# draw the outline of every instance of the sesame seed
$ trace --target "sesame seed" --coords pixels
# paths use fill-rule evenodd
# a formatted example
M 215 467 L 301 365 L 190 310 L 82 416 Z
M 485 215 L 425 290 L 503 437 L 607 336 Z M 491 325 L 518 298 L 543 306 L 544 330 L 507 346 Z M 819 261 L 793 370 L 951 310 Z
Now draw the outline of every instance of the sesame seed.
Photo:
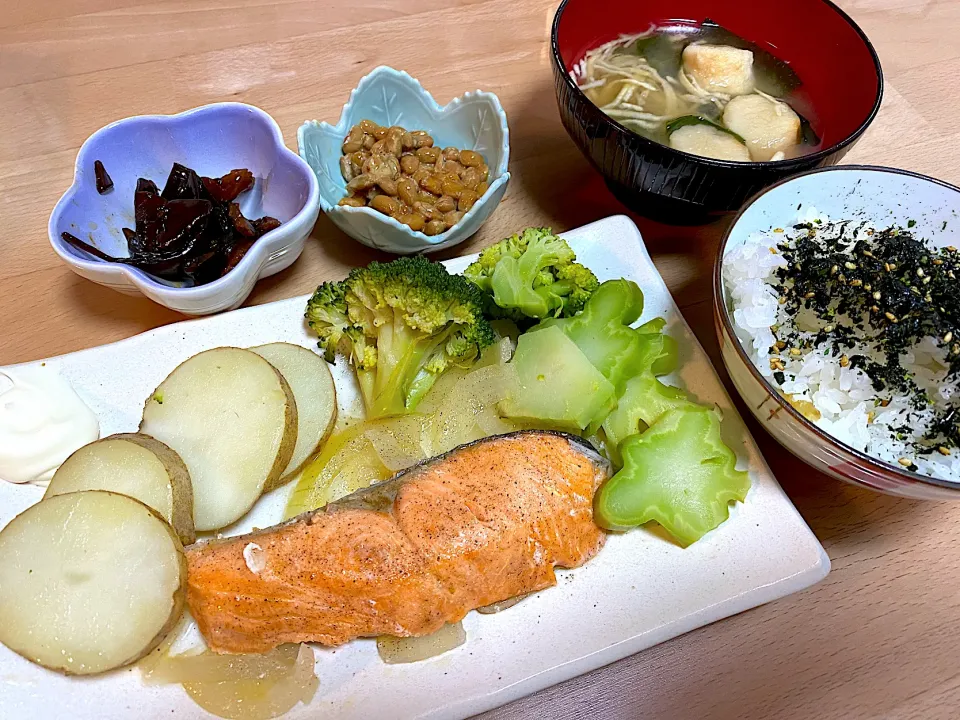
M 844 263 L 844 267 L 849 270 L 853 270 L 857 269 L 857 265 L 854 263 L 848 261 Z
M 924 272 L 922 268 L 918 268 L 916 271 L 916 275 L 921 278 L 924 277 Z
M 849 364 L 849 360 L 848 356 L 845 354 L 840 357 L 839 363 L 841 367 L 847 367 Z
M 938 258 L 939 259 L 935 259 L 931 262 L 935 265 L 941 265 L 943 264 L 943 260 Z
M 831 333 L 834 331 L 835 327 L 834 325 L 827 325 L 822 329 L 827 333 Z
M 949 343 L 953 340 L 953 335 L 952 331 L 948 331 L 943 337 L 943 342 L 945 343 Z
M 804 296 L 805 299 L 809 299 L 814 297 L 815 296 L 815 292 L 812 291 L 807 293 Z
M 858 279 L 855 279 L 849 282 L 850 286 L 854 287 L 858 287 L 862 285 L 862 280 Z
M 931 277 L 927 276 L 923 278 L 922 283 L 923 284 L 925 285 L 930 283 L 931 279 Z
M 909 467 L 913 464 L 911 460 L 905 457 L 901 457 L 898 461 L 900 465 L 904 466 L 905 467 Z
M 876 300 L 880 300 L 882 296 L 881 292 L 876 290 L 873 294 L 873 298 Z
M 940 446 L 939 448 L 938 446 L 938 451 L 941 455 L 948 456 L 951 454 L 950 450 L 944 446 Z
M 897 322 L 897 317 L 893 314 L 888 311 L 884 313 L 885 316 L 890 322 L 895 323 Z
M 791 356 L 798 357 L 800 356 L 802 352 L 800 349 L 796 348 L 790 348 L 789 352 Z
M 863 253 L 864 256 L 872 258 L 874 256 L 872 252 L 868 250 L 864 250 Z
M 838 272 L 839 268 L 837 265 L 833 265 L 830 270 L 830 275 L 834 275 Z

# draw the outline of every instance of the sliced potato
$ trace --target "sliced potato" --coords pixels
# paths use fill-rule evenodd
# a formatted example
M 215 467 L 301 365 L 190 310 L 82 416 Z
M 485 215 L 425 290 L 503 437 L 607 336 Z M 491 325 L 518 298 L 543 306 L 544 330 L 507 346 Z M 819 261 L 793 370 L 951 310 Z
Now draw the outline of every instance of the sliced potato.
M 182 545 L 170 526 L 154 511 L 136 499 L 100 489 L 54 496 L 32 506 L 11 521 L 0 534 L 0 642 L 33 662 L 62 673 L 82 675 L 99 673 L 134 662 L 156 647 L 182 614 L 187 569 Z
M 723 114 L 724 125 L 732 131 L 743 137 L 754 161 L 771 161 L 777 153 L 789 153 L 800 141 L 801 122 L 799 116 L 787 103 L 763 95 L 755 94 L 735 98 L 728 103 Z
M 670 134 L 669 143 L 672 148 L 688 153 L 716 159 L 738 162 L 749 162 L 751 157 L 747 147 L 730 134 L 709 125 L 699 124 L 681 127 Z
M 45 493 L 44 499 L 68 493 L 86 490 L 106 490 L 129 496 L 142 502 L 154 510 L 173 527 L 182 543 L 191 544 L 196 538 L 193 520 L 193 495 L 189 473 L 180 456 L 162 442 L 143 434 L 116 434 L 89 444 L 77 450 L 57 469 Z
M 292 457 L 282 475 L 269 490 L 290 480 L 314 457 L 334 427 L 337 416 L 337 401 L 334 381 L 327 362 L 321 357 L 307 348 L 289 343 L 280 342 L 249 348 L 263 357 L 277 369 L 289 384 L 296 402 L 298 417 L 298 429 L 296 445 Z
M 216 348 L 191 357 L 176 368 L 146 401 L 140 430 L 168 445 L 181 456 L 189 471 L 193 488 L 195 526 L 197 531 L 216 530 L 234 522 L 248 511 L 264 490 L 278 479 L 290 461 L 297 439 L 297 408 L 291 389 L 281 374 L 265 359 L 251 351 L 237 348 Z

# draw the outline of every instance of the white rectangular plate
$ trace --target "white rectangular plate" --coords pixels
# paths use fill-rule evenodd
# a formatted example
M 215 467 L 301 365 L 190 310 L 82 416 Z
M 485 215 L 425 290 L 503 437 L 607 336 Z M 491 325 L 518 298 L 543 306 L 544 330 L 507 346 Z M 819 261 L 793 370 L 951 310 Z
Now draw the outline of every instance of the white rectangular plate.
M 316 648 L 319 691 L 310 706 L 297 706 L 288 717 L 462 719 L 601 666 L 701 626 L 797 591 L 821 580 L 830 569 L 828 556 L 775 480 L 705 354 L 685 322 L 645 248 L 637 227 L 626 217 L 616 216 L 564 233 L 582 261 L 602 280 L 624 276 L 638 282 L 646 297 L 642 321 L 662 315 L 681 348 L 681 372 L 667 381 L 684 386 L 701 401 L 721 407 L 725 440 L 738 453 L 738 467 L 749 469 L 752 487 L 744 504 L 733 507 L 730 520 L 686 550 L 646 528 L 610 537 L 603 551 L 583 568 L 560 572 L 558 584 L 497 615 L 469 614 L 464 621 L 468 642 L 451 652 L 415 665 L 385 665 L 379 660 L 373 640 L 356 641 L 336 650 Z M 62 372 L 100 418 L 102 435 L 136 430 L 145 398 L 178 363 L 202 350 L 221 345 L 248 346 L 281 340 L 316 347 L 303 321 L 305 296 L 167 326 L 112 344 L 46 360 L 48 369 Z M 101 720 L 135 717 L 209 717 L 178 686 L 144 687 L 135 668 L 98 678 L 72 679 L 38 668 L 0 645 L 0 718 L 56 717 Z M 230 534 L 279 522 L 292 484 L 264 498 Z M 0 483 L 0 526 L 41 498 L 41 488 Z M 344 362 L 338 364 L 335 373 L 342 408 L 353 406 L 357 394 Z M 473 258 L 459 258 L 446 263 L 451 271 L 462 271 Z

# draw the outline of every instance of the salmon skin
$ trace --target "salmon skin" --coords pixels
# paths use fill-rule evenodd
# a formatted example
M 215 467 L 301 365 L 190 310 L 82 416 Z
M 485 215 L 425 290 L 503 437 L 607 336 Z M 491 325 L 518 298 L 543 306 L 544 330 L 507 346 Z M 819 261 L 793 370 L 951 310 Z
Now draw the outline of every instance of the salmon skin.
M 601 549 L 606 535 L 592 522 L 593 494 L 610 473 L 609 464 L 592 447 L 576 436 L 546 431 L 523 431 L 479 440 L 405 470 L 394 477 L 274 527 L 250 534 L 198 543 L 187 549 L 189 608 L 211 650 L 223 653 L 261 653 L 285 642 L 315 642 L 334 647 L 355 638 L 388 635 L 405 637 L 426 635 L 461 619 L 471 610 L 557 584 L 554 567 L 574 568 L 586 562 Z

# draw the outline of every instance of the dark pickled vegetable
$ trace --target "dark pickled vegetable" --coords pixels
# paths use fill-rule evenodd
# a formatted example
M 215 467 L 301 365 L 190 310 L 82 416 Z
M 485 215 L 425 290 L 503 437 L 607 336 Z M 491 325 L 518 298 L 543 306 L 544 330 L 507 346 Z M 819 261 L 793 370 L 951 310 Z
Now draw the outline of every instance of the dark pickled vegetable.
M 159 195 L 160 191 L 157 185 L 151 180 L 143 178 L 138 178 L 136 188 L 136 192 L 144 192 Z
M 267 216 L 252 220 L 245 217 L 235 199 L 254 186 L 253 173 L 245 169 L 235 169 L 220 178 L 202 177 L 186 166 L 175 162 L 161 192 L 153 180 L 138 178 L 134 195 L 135 228 L 121 228 L 129 251 L 129 257 L 113 257 L 68 232 L 61 233 L 68 244 L 101 260 L 130 265 L 162 278 L 194 285 L 202 285 L 214 281 L 234 268 L 262 235 L 280 226 L 278 219 Z M 100 171 L 112 187 L 112 182 L 98 160 L 95 165 L 100 192 Z
M 249 240 L 240 240 L 233 246 L 228 254 L 224 273 L 228 272 L 234 268 L 238 264 L 253 245 L 255 241 Z
M 216 201 L 227 203 L 234 201 L 240 194 L 252 188 L 254 181 L 254 175 L 247 169 L 235 169 L 220 178 L 202 178 L 203 185 L 209 195 Z
M 94 165 L 95 179 L 97 192 L 102 195 L 104 194 L 113 188 L 114 184 L 103 164 L 100 160 L 95 160 Z
M 162 198 L 166 200 L 189 199 L 198 199 L 202 197 L 201 193 L 203 185 L 199 175 L 193 170 L 175 162 L 161 194 Z
M 246 238 L 257 238 L 257 231 L 253 224 L 243 216 L 238 204 L 236 203 L 230 203 L 228 213 L 230 220 L 235 231 Z
M 253 224 L 256 229 L 258 237 L 263 235 L 277 228 L 281 225 L 280 221 L 270 216 L 264 216 L 264 217 L 254 220 Z

